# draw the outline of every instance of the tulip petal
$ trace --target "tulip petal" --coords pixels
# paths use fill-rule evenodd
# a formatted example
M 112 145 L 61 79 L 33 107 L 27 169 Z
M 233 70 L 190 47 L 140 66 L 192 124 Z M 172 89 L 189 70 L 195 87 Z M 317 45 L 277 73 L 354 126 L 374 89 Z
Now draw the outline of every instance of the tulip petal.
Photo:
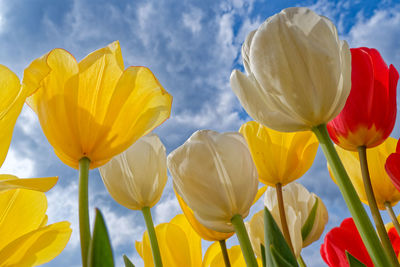
M 285 107 L 276 96 L 263 91 L 251 75 L 248 77 L 242 73 L 236 70 L 234 70 L 231 75 L 230 82 L 232 89 L 238 98 L 241 104 L 249 115 L 250 116 L 260 123 L 265 125 L 273 129 L 286 132 L 293 131 L 307 130 L 310 128 L 304 125 L 307 123 L 290 110 L 285 108 Z
M 215 257 L 220 253 L 221 253 L 221 249 L 219 243 L 220 242 L 215 242 L 209 246 L 204 256 L 202 264 L 202 267 L 210 267 Z
M 53 187 L 54 187 L 58 180 L 58 177 L 31 178 L 21 179 L 15 176 L 11 175 L 0 174 L 0 192 L 5 190 L 16 189 L 20 188 L 23 189 L 27 189 L 34 190 L 42 192 L 46 192 L 52 188 Z
M 174 189 L 175 195 L 178 200 L 180 206 L 186 217 L 186 218 L 192 227 L 202 239 L 204 239 L 208 241 L 216 241 L 228 239 L 230 237 L 234 234 L 234 232 L 228 233 L 224 233 L 215 231 L 208 228 L 202 225 L 195 217 L 193 212 L 187 205 L 179 194 L 178 195 Z M 261 191 L 262 187 L 259 191 Z
M 17 238 L 27 233 L 37 229 L 41 224 L 44 218 L 47 207 L 47 201 L 44 193 L 30 190 L 21 189 L 11 190 L 0 192 L 0 250 L 6 245 Z
M 7 246 L 0 250 L 0 262 L 5 266 L 34 266 L 43 264 L 55 258 L 65 247 L 69 240 L 72 231 L 69 222 L 61 222 L 40 228 L 34 231 L 29 232 L 10 243 Z
M 385 167 L 386 171 L 390 178 L 394 186 L 400 191 L 400 154 L 398 153 L 392 153 L 387 159 L 385 165 Z
M 13 130 L 17 119 L 20 113 L 24 103 L 27 95 L 22 91 L 19 79 L 13 72 L 6 67 L 0 64 L 0 122 L 1 131 L 0 132 L 0 166 L 2 165 L 6 157 L 11 141 Z
M 162 123 L 169 117 L 172 101 L 172 97 L 164 89 L 149 69 L 144 67 L 129 67 L 124 72 L 119 80 L 109 104 L 109 108 L 107 115 L 102 123 L 102 131 L 99 135 L 102 142 L 95 145 L 93 153 L 97 156 L 92 160 L 104 161 L 115 155 L 120 153 L 127 147 Z

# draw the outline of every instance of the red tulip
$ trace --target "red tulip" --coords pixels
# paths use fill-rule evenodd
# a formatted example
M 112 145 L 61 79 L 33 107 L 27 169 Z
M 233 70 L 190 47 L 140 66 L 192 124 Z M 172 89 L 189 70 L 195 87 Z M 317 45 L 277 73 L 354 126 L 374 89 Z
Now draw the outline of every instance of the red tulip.
M 398 141 L 397 143 L 396 152 L 389 155 L 389 156 L 386 161 L 385 166 L 386 171 L 392 181 L 393 185 L 400 191 L 400 142 Z
M 330 267 L 345 267 L 350 265 L 347 260 L 345 251 L 347 251 L 356 258 L 362 262 L 368 267 L 372 267 L 374 266 L 358 231 L 352 218 L 347 218 L 341 223 L 340 227 L 336 227 L 332 229 L 327 233 L 325 237 L 324 242 L 321 246 L 320 252 L 323 259 Z
M 352 63 L 352 74 L 351 78 L 352 84 L 351 92 L 341 113 L 327 125 L 330 136 L 335 143 L 345 149 L 350 150 L 357 150 L 357 147 L 364 146 L 368 148 L 374 147 L 382 143 L 389 135 L 392 131 L 394 126 L 396 115 L 396 91 L 399 75 L 393 64 L 388 67 L 376 49 L 362 47 L 351 49 Z
M 399 235 L 394 227 L 391 227 L 388 232 L 388 235 L 391 242 L 394 250 L 397 256 L 398 254 L 399 256 L 400 248 L 400 239 Z

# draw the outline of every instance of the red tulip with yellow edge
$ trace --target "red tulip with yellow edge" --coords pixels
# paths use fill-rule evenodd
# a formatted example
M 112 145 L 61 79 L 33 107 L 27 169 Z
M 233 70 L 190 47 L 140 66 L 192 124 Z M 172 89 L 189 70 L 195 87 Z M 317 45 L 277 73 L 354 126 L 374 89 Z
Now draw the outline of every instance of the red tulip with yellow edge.
M 351 77 L 352 85 L 350 94 L 343 109 L 338 116 L 328 123 L 327 127 L 330 136 L 335 143 L 341 147 L 348 150 L 357 150 L 358 147 L 363 146 L 369 148 L 374 147 L 380 144 L 389 136 L 393 129 L 395 123 L 397 107 L 396 106 L 396 91 L 399 75 L 395 67 L 391 65 L 388 67 L 377 50 L 364 47 L 350 49 L 352 58 L 352 72 Z

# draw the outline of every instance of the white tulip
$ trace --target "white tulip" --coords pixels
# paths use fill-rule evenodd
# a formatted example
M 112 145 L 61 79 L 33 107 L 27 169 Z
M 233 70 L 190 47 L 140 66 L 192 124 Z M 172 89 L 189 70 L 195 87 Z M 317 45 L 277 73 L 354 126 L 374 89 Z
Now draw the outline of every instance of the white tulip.
M 101 176 L 106 187 L 111 196 L 120 204 L 130 209 L 136 210 L 140 210 L 145 207 L 151 208 L 158 202 L 161 196 L 167 180 L 166 153 L 164 146 L 156 134 L 149 134 L 141 138 L 124 152 L 114 157 L 106 164 L 99 168 Z
M 243 219 L 248 215 L 249 211 L 257 192 L 258 184 L 258 175 L 246 142 L 242 135 L 236 132 L 220 133 L 207 130 L 202 130 L 194 133 L 185 143 L 170 154 L 167 160 L 169 169 L 172 175 L 174 187 L 177 192 L 184 200 L 187 205 L 192 209 L 197 220 L 205 226 L 213 230 L 221 232 L 230 232 L 235 231 L 230 221 L 234 215 L 240 215 Z
M 336 28 L 326 17 L 321 16 L 306 8 L 286 8 L 279 13 L 267 19 L 257 30 L 250 33 L 242 47 L 242 56 L 247 75 L 235 70 L 231 74 L 231 86 L 244 108 L 251 117 L 260 123 L 276 130 L 286 132 L 309 130 L 313 127 L 328 122 L 338 115 L 343 108 L 351 88 L 351 57 L 347 42 L 339 40 Z

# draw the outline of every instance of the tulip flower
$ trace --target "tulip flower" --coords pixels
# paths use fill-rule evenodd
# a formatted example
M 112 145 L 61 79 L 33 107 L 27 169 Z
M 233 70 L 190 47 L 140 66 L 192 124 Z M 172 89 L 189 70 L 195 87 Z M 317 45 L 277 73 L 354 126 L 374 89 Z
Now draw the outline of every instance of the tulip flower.
M 283 187 L 283 197 L 286 215 L 289 225 L 288 225 L 290 236 L 296 257 L 299 257 L 302 248 L 307 246 L 319 239 L 328 221 L 328 213 L 326 208 L 321 199 L 313 193 L 310 193 L 305 187 L 298 183 L 295 182 Z M 269 210 L 280 228 L 281 230 L 282 228 L 276 192 L 273 188 L 268 188 L 265 195 L 264 204 Z M 263 213 L 261 212 L 255 214 L 250 224 L 250 228 L 254 228 L 253 225 L 258 225 L 259 230 L 255 231 L 251 230 L 252 233 L 256 232 L 259 240 L 264 236 L 264 232 L 261 233 L 260 223 L 263 217 Z
M 65 221 L 47 225 L 47 215 L 46 217 L 47 202 L 45 194 L 37 191 L 22 189 L 15 189 L 0 192 L 0 214 L 2 214 L 2 220 L 0 226 L 0 266 L 35 266 L 43 264 L 53 259 L 64 249 L 68 242 L 72 231 L 70 227 L 70 223 Z
M 153 207 L 159 200 L 162 194 L 165 185 L 167 181 L 166 152 L 164 146 L 156 134 L 149 134 L 141 138 L 124 152 L 116 156 L 107 163 L 99 168 L 100 173 L 107 190 L 116 201 L 127 208 L 135 210 L 140 210 L 145 207 Z
M 350 92 L 351 82 L 351 57 L 347 42 L 339 40 L 336 28 L 326 17 L 321 16 L 306 8 L 295 7 L 285 9 L 269 18 L 255 31 L 248 35 L 242 47 L 242 55 L 247 75 L 235 70 L 231 74 L 231 87 L 242 105 L 249 115 L 258 122 L 272 129 L 285 132 L 310 130 L 314 127 L 328 122 L 338 115 L 344 106 Z
M 388 227 L 388 235 L 392 244 L 394 250 L 397 256 L 399 257 L 400 249 L 400 237 L 398 233 L 395 228 L 396 227 L 390 226 L 392 227 Z
M 245 138 L 249 147 L 251 154 L 259 175 L 259 181 L 270 186 L 274 186 L 279 183 L 285 185 L 301 177 L 311 166 L 317 153 L 318 145 L 318 141 L 311 132 L 282 133 L 268 128 L 254 121 L 250 121 L 242 125 L 239 131 Z
M 386 161 L 385 165 L 385 169 L 391 180 L 393 184 L 397 189 L 399 192 L 400 190 L 400 142 L 397 141 L 397 144 L 395 152 L 390 154 L 387 158 Z
M 347 218 L 341 223 L 340 227 L 336 227 L 332 229 L 327 233 L 325 237 L 324 242 L 321 246 L 320 252 L 323 259 L 328 265 L 330 267 L 344 267 L 349 266 L 346 256 L 345 251 L 347 251 L 353 256 L 363 263 L 368 267 L 374 266 L 358 231 L 356 227 L 352 218 Z
M 0 64 L 0 124 L 1 128 L 0 137 L 0 166 L 2 165 L 6 157 L 11 141 L 14 127 L 17 119 L 21 111 L 26 98 L 35 91 L 35 88 L 28 88 L 25 86 L 21 86 L 19 78 L 10 70 L 5 66 Z
M 245 255 L 246 263 L 250 265 L 256 264 L 256 259 L 251 252 L 251 244 L 244 226 L 243 220 L 247 215 L 257 193 L 258 182 L 257 173 L 245 140 L 241 134 L 233 132 L 223 133 L 222 134 L 208 130 L 196 131 L 182 146 L 171 152 L 167 159 L 167 164 L 173 179 L 174 188 L 188 206 L 193 210 L 195 218 L 203 225 L 215 231 L 228 233 L 235 230 L 238 236 L 240 244 L 246 247 L 245 251 L 250 252 Z
M 385 161 L 392 151 L 395 151 L 396 143 L 396 139 L 390 137 L 379 146 L 367 150 L 367 155 L 371 181 L 372 186 L 377 204 L 380 210 L 384 210 L 386 201 L 392 205 L 395 205 L 400 199 L 400 192 L 395 187 L 385 170 Z M 360 167 L 358 154 L 357 152 L 347 151 L 339 147 L 336 147 L 339 155 L 350 178 L 362 202 L 368 205 L 368 202 L 363 183 L 362 175 Z M 332 173 L 330 177 L 334 178 Z
M 38 191 L 42 192 L 46 192 L 52 188 L 53 187 L 54 187 L 58 180 L 58 177 L 31 178 L 20 179 L 17 177 L 13 175 L 4 174 L 0 174 L 0 192 L 13 189 L 26 189 Z
M 364 47 L 351 49 L 352 65 L 352 71 L 351 75 L 352 87 L 350 94 L 343 109 L 340 114 L 327 125 L 328 131 L 330 136 L 335 143 L 344 149 L 356 151 L 358 147 L 363 146 L 370 148 L 374 147 L 380 144 L 389 136 L 393 129 L 396 117 L 396 91 L 399 75 L 393 64 L 388 67 L 377 50 Z
M 246 143 L 243 137 L 238 133 L 233 132 L 219 133 L 208 130 L 202 130 L 194 133 L 184 144 L 168 155 L 167 163 L 173 179 L 174 188 L 188 206 L 192 209 L 197 220 L 205 226 L 213 230 L 220 232 L 232 232 L 234 229 L 231 223 L 232 217 L 238 214 L 244 218 L 248 215 L 249 211 L 257 192 L 258 183 L 256 170 Z
M 24 79 L 31 81 L 25 84 L 27 88 L 38 90 L 27 100 L 29 104 L 37 114 L 43 130 L 55 152 L 64 163 L 74 168 L 78 168 L 78 161 L 86 156 L 90 161 L 90 167 L 95 168 L 104 164 L 112 158 L 125 150 L 142 136 L 148 133 L 168 118 L 170 113 L 172 97 L 166 92 L 150 70 L 145 67 L 132 67 L 124 68 L 119 42 L 115 42 L 90 54 L 79 63 L 71 54 L 62 49 L 55 49 L 43 56 L 33 61 L 24 73 Z
M 175 216 L 169 223 L 163 223 L 155 227 L 156 234 L 160 245 L 161 256 L 164 266 L 172 267 L 191 266 L 196 267 L 196 266 L 200 267 L 202 262 L 201 239 L 190 225 L 183 214 Z M 154 266 L 152 256 L 152 252 L 150 248 L 150 242 L 147 230 L 144 234 L 141 242 L 136 241 L 135 246 L 137 251 L 143 260 L 145 267 L 150 267 Z
M 172 98 L 164 89 L 149 69 L 145 67 L 124 67 L 120 46 L 118 40 L 107 46 L 92 53 L 79 62 L 69 53 L 62 49 L 54 49 L 45 55 L 33 61 L 24 72 L 23 86 L 36 92 L 26 100 L 38 116 L 43 131 L 58 157 L 67 165 L 74 168 L 79 168 L 80 173 L 79 192 L 79 214 L 81 239 L 82 261 L 83 267 L 87 266 L 87 258 L 91 236 L 90 231 L 88 205 L 88 178 L 89 168 L 95 168 L 103 165 L 129 147 L 136 141 L 166 120 L 169 116 L 172 102 Z

